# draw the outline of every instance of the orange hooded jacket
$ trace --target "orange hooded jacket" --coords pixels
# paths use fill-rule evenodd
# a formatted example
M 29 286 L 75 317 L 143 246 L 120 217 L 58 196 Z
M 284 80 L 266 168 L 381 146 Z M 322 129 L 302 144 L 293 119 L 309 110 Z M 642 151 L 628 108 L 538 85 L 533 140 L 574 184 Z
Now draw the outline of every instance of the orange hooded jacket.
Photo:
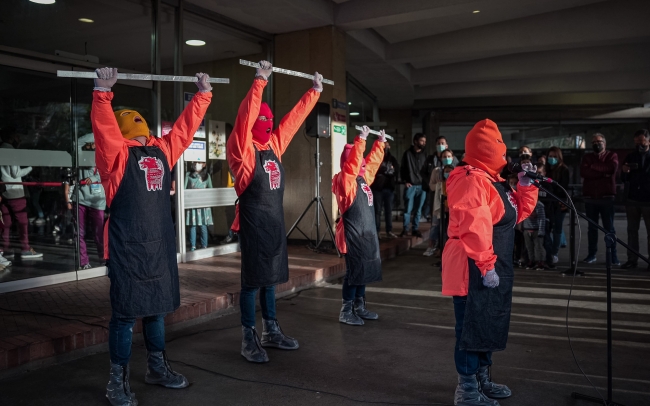
M 251 130 L 259 115 L 263 91 L 268 82 L 264 79 L 256 78 L 246 96 L 241 102 L 232 132 L 227 142 L 227 159 L 231 172 L 235 178 L 235 190 L 238 196 L 244 192 L 251 182 L 255 172 L 255 148 L 261 151 L 272 149 L 280 161 L 283 154 L 294 136 L 318 100 L 320 95 L 318 91 L 311 89 L 305 93 L 293 109 L 284 116 L 266 144 L 261 144 L 255 141 Z M 231 227 L 232 231 L 239 231 L 239 211 L 237 205 L 235 218 Z
M 466 155 L 464 160 L 468 165 L 456 167 L 447 180 L 447 190 L 449 210 L 448 239 L 444 248 L 442 262 L 442 294 L 450 296 L 464 296 L 468 295 L 469 273 L 468 258 L 472 258 L 483 276 L 494 267 L 496 260 L 492 244 L 493 226 L 499 222 L 505 213 L 504 203 L 498 192 L 491 183 L 504 181 L 498 174 L 505 164 L 506 147 L 495 123 L 489 120 L 481 120 L 466 137 Z M 527 187 L 519 185 L 518 190 L 512 192 L 517 211 L 517 223 L 524 220 L 534 211 L 537 201 L 538 189 L 532 185 Z
M 332 191 L 335 195 L 338 207 L 341 215 L 347 211 L 354 202 L 356 197 L 358 187 L 356 180 L 362 166 L 363 160 L 363 155 L 367 141 L 357 136 L 352 149 L 347 160 L 339 172 L 332 178 Z M 372 184 L 383 159 L 384 151 L 384 143 L 379 141 L 375 141 L 371 150 L 366 159 L 365 173 L 363 175 L 364 180 L 368 185 Z M 337 247 L 342 254 L 347 253 L 347 248 L 344 230 L 344 221 L 338 220 L 336 227 L 336 233 L 335 237 Z

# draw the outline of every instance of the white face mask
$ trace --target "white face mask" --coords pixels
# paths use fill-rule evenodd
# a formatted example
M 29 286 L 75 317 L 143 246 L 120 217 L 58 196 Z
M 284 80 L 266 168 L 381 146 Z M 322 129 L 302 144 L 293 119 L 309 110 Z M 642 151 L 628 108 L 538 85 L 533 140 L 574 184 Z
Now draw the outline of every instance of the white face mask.
M 202 170 L 204 166 L 202 166 L 204 165 L 200 163 L 196 163 L 193 165 L 193 169 L 198 172 Z

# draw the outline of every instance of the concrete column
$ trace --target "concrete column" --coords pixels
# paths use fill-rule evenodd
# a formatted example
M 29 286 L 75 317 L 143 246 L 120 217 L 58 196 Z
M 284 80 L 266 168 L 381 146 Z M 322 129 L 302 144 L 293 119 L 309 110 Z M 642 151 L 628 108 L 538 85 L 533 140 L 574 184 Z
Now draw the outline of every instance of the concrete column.
M 332 26 L 323 27 L 277 35 L 274 46 L 274 66 L 307 73 L 319 72 L 326 78 L 335 81 L 335 86 L 325 85 L 319 101 L 331 104 L 333 99 L 346 101 L 345 49 L 344 34 Z M 286 225 L 288 230 L 314 197 L 315 175 L 314 159 L 316 139 L 305 136 L 303 125 L 283 156 L 282 160 L 286 175 L 286 183 L 284 203 Z M 333 162 L 338 162 L 343 143 L 333 138 L 320 140 L 321 176 L 320 193 L 331 221 L 337 219 L 336 205 L 331 192 L 331 180 L 334 173 L 339 170 L 338 165 L 333 168 Z M 312 87 L 311 80 L 274 73 L 274 114 L 277 125 L 282 118 L 299 100 L 306 91 Z M 315 208 L 300 222 L 300 228 L 312 238 L 316 237 L 312 225 L 315 215 Z M 325 222 L 321 219 L 321 233 L 326 232 Z M 290 238 L 301 238 L 302 234 L 295 232 Z

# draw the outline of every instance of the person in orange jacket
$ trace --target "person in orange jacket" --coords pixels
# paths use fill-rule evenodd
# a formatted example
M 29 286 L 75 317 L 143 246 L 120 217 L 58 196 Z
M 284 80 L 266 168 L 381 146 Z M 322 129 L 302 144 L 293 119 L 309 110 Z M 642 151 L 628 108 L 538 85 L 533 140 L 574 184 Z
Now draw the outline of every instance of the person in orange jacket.
M 335 240 L 339 251 L 345 255 L 346 274 L 342 288 L 343 302 L 339 317 L 341 323 L 360 326 L 364 324 L 363 319 L 374 320 L 379 318 L 378 314 L 366 309 L 365 288 L 367 283 L 381 281 L 381 262 L 378 238 L 373 205 L 373 194 L 370 187 L 383 160 L 386 139 L 383 129 L 378 139 L 374 144 L 366 159 L 362 158 L 370 128 L 364 126 L 362 131 L 356 138 L 354 144 L 346 144 L 341 156 L 341 171 L 334 176 L 332 182 L 332 191 L 335 195 L 341 217 L 337 224 Z
M 165 352 L 164 315 L 178 309 L 180 298 L 175 235 L 170 210 L 171 168 L 183 152 L 189 147 L 211 101 L 212 93 L 207 74 L 197 73 L 199 90 L 177 120 L 169 134 L 162 138 L 151 137 L 146 121 L 137 111 L 126 109 L 113 112 L 111 104 L 113 96 L 111 88 L 117 81 L 117 68 L 103 68 L 97 70 L 91 113 L 91 122 L 96 144 L 96 163 L 106 195 L 106 202 L 111 210 L 110 220 L 104 226 L 104 240 L 110 286 L 112 315 L 109 325 L 109 350 L 111 366 L 106 396 L 112 406 L 134 406 L 138 403 L 129 385 L 131 347 L 133 328 L 137 318 L 141 318 L 148 366 L 144 382 L 174 389 L 186 388 L 190 384 L 184 376 L 172 370 Z
M 241 253 L 241 284 L 240 305 L 243 336 L 241 354 L 247 361 L 259 363 L 268 362 L 269 358 L 263 347 L 295 350 L 299 348 L 298 341 L 283 334 L 276 318 L 275 301 L 275 285 L 288 282 L 288 258 L 283 209 L 283 200 L 285 177 L 281 159 L 290 142 L 316 103 L 322 91 L 322 75 L 315 73 L 312 88 L 306 92 L 298 103 L 280 122 L 277 128 L 273 131 L 273 114 L 268 105 L 261 102 L 263 90 L 272 71 L 272 65 L 266 61 L 261 61 L 251 88 L 240 106 L 233 130 L 227 142 L 227 159 L 235 181 L 235 189 L 239 198 L 232 230 L 239 233 Z M 255 296 L 259 289 L 263 321 L 263 333 L 261 343 L 255 328 Z
M 499 174 L 506 164 L 506 146 L 496 124 L 488 118 L 477 123 L 465 139 L 465 157 L 458 167 L 452 171 L 447 181 L 449 213 L 448 238 L 442 255 L 442 295 L 453 296 L 456 321 L 456 341 L 454 358 L 458 375 L 458 383 L 453 404 L 465 406 L 498 406 L 496 399 L 512 396 L 508 386 L 492 383 L 489 372 L 492 352 L 505 350 L 508 335 L 514 275 L 512 257 L 514 245 L 514 226 L 529 216 L 535 208 L 537 201 L 537 189 L 532 180 L 520 173 L 517 191 L 513 190 Z M 534 172 L 536 168 L 530 164 L 522 169 Z

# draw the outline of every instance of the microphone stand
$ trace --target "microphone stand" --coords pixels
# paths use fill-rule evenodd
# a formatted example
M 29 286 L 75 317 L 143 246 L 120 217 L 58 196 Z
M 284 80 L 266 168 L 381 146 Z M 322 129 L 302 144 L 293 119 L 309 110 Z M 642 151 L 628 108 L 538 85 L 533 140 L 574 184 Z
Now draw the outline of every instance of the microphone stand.
M 560 198 L 544 187 L 545 192 L 550 196 L 559 202 L 569 207 L 577 215 L 589 222 L 592 225 L 605 234 L 606 255 L 607 293 L 607 398 L 605 402 L 605 406 L 624 406 L 621 404 L 617 403 L 612 400 L 613 383 L 612 368 L 612 286 L 611 276 L 612 256 L 612 250 L 617 243 L 624 247 L 635 254 L 646 263 L 650 264 L 650 260 L 646 257 L 642 256 L 638 251 L 631 248 L 624 242 L 617 238 L 615 234 L 608 231 L 582 213 L 578 212 L 572 204 L 569 206 L 568 202 Z M 603 399 L 575 392 L 570 395 L 575 399 L 581 399 L 596 403 L 603 403 Z M 577 265 L 572 257 L 572 271 L 576 271 Z M 532 184 L 539 188 L 542 184 L 537 180 Z

